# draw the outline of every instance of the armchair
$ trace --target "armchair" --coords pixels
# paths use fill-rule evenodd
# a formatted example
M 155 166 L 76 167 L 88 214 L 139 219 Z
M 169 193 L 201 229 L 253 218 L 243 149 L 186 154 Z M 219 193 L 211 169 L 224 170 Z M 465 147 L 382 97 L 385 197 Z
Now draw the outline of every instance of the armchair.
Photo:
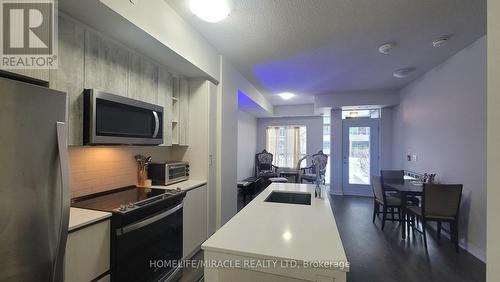
M 255 176 L 257 177 L 270 178 L 279 177 L 278 167 L 272 164 L 273 160 L 273 155 L 264 149 L 262 152 L 256 154 L 255 157 Z
M 308 182 L 313 183 L 316 181 L 316 164 L 319 164 L 319 168 L 320 182 L 324 185 L 326 181 L 325 178 L 326 168 L 328 160 L 328 155 L 324 154 L 322 150 L 319 151 L 319 152 L 311 156 L 311 166 L 300 168 L 302 172 L 300 176 L 300 181 L 302 184 L 304 180 Z

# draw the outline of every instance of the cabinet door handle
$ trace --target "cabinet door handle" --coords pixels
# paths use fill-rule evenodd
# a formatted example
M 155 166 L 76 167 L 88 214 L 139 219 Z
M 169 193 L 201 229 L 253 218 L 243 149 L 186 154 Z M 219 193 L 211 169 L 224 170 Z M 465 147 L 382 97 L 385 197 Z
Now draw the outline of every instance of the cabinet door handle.
M 156 111 L 152 111 L 155 121 L 155 129 L 152 137 L 155 138 L 156 138 L 159 131 L 159 128 L 160 124 L 158 115 Z

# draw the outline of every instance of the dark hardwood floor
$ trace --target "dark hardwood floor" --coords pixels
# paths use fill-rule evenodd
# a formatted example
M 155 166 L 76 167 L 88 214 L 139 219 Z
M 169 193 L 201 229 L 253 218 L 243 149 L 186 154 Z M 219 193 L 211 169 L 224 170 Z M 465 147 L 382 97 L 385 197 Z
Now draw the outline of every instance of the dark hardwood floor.
M 476 281 L 485 281 L 486 267 L 484 263 L 462 249 L 459 254 L 455 252 L 453 245 L 447 238 L 443 236 L 438 246 L 436 234 L 428 232 L 428 252 L 426 253 L 423 244 L 422 235 L 416 232 L 414 236 L 402 241 L 399 223 L 386 222 L 384 232 L 380 228 L 381 221 L 378 217 L 373 225 L 372 220 L 373 200 L 367 197 L 345 196 L 331 196 L 331 205 L 348 259 L 351 265 L 351 270 L 348 275 L 348 282 L 363 282 L 368 281 L 372 282 L 429 281 L 443 282 Z
M 188 268 L 183 268 L 181 271 L 180 278 L 176 281 L 179 282 L 199 282 L 204 280 L 203 277 L 204 273 L 202 272 L 204 271 L 203 267 L 186 267 Z M 204 257 L 204 255 L 203 250 L 199 250 L 192 258 L 189 259 L 192 260 L 203 261 Z

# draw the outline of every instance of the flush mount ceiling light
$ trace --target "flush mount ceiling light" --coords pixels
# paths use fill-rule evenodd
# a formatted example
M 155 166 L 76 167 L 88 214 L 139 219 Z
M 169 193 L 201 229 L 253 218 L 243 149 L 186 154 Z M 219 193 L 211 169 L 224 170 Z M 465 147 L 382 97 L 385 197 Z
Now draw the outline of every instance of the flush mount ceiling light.
M 294 97 L 295 95 L 295 94 L 288 92 L 284 92 L 279 94 L 278 94 L 282 99 L 287 100 L 288 100 Z
M 448 36 L 443 36 L 437 39 L 432 42 L 433 47 L 438 48 L 439 48 L 447 44 L 451 37 L 450 35 L 446 35 Z
M 229 3 L 225 0 L 191 0 L 189 5 L 190 9 L 193 13 L 195 15 L 201 19 L 208 22 L 215 23 L 221 21 L 229 16 L 230 10 Z
M 409 67 L 411 68 L 405 68 L 397 70 L 393 73 L 393 76 L 400 79 L 405 78 L 411 74 L 411 73 L 415 71 L 415 68 Z
M 358 116 L 358 112 L 356 111 L 352 111 L 350 112 L 349 113 L 349 118 L 357 118 Z
M 382 54 L 388 55 L 391 51 L 396 45 L 394 42 L 387 42 L 389 43 L 385 43 L 378 48 L 378 51 Z

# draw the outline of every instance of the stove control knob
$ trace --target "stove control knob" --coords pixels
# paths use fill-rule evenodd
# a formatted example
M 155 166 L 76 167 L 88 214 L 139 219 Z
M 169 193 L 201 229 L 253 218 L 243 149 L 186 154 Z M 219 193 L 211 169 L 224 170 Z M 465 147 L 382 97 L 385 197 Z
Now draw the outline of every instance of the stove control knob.
M 122 211 L 126 211 L 127 209 L 126 205 L 121 204 L 119 207 L 119 210 Z
M 131 202 L 127 204 L 129 205 L 126 207 L 130 208 L 134 208 L 135 206 L 135 204 Z

